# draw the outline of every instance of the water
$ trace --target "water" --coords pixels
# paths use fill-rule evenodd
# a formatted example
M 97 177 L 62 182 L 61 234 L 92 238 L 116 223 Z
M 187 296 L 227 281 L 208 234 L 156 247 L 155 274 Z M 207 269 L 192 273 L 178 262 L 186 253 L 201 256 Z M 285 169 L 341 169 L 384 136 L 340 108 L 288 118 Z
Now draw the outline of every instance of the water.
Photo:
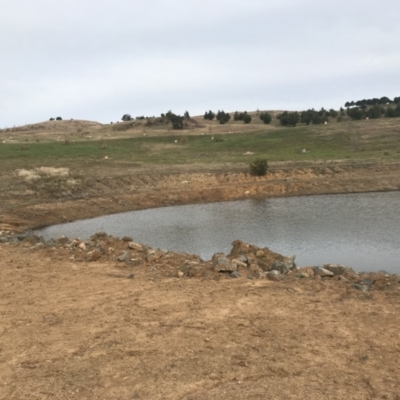
M 170 207 L 129 212 L 49 227 L 35 232 L 47 238 L 65 235 L 71 238 L 77 237 L 84 239 L 99 231 L 119 236 L 132 236 L 134 240 L 153 247 L 198 254 L 204 259 L 210 259 L 213 253 L 218 251 L 229 252 L 231 248 L 231 241 L 238 239 L 262 247 L 268 247 L 272 250 L 285 255 L 296 255 L 297 266 L 314 265 L 321 265 L 328 262 L 345 264 L 359 271 L 374 271 L 383 270 L 393 273 L 400 273 L 400 192 L 386 192 L 382 193 L 331 195 L 234 201 L 230 202 Z

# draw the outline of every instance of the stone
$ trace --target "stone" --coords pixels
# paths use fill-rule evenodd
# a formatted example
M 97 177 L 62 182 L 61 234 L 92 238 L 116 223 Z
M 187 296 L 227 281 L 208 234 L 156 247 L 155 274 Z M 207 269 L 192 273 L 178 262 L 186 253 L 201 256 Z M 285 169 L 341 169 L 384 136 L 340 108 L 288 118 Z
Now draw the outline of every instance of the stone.
M 81 242 L 78 247 L 83 250 L 86 250 L 86 244 L 83 242 Z
M 10 238 L 9 236 L 1 236 L 0 239 L 0 243 L 5 243 L 9 242 Z
M 57 240 L 59 244 L 63 245 L 68 243 L 69 241 L 68 237 L 64 236 L 61 237 Z
M 287 274 L 290 270 L 290 269 L 286 263 L 277 261 L 273 264 L 271 268 L 271 271 L 278 271 L 282 274 Z
M 341 264 L 324 264 L 324 269 L 326 269 L 333 273 L 335 276 L 338 275 L 343 275 L 347 273 L 355 274 L 354 273 L 356 272 L 351 268 Z
M 321 277 L 330 277 L 334 276 L 334 273 L 324 268 L 318 266 L 313 268 L 314 270 L 314 274 Z
M 308 274 L 306 275 L 310 278 L 314 276 L 314 269 L 311 267 L 304 267 L 299 269 L 299 273 Z
M 295 276 L 298 278 L 303 279 L 308 279 L 309 277 L 309 275 L 307 273 L 303 272 L 299 273 Z
M 261 257 L 265 257 L 265 252 L 262 250 L 257 250 L 256 255 L 256 257 L 261 258 Z
M 180 271 L 179 270 L 177 274 L 179 278 L 183 277 L 184 276 L 184 272 Z
M 120 239 L 124 242 L 133 242 L 133 238 L 131 237 L 125 236 Z
M 273 270 L 271 271 L 266 273 L 266 276 L 268 280 L 275 281 L 282 281 L 283 277 L 282 274 L 280 274 L 278 270 Z
M 128 243 L 128 245 L 129 249 L 138 251 L 142 251 L 143 250 L 143 246 L 137 243 L 131 241 L 131 242 Z
M 339 275 L 339 279 L 340 281 L 345 283 L 348 282 L 350 281 L 344 277 L 345 276 Z
M 118 257 L 118 261 L 123 262 L 130 262 L 131 258 L 129 251 L 124 252 L 122 255 L 121 255 Z
M 243 255 L 239 255 L 241 256 L 237 257 L 237 261 L 238 260 L 242 262 L 247 264 L 248 259 L 247 256 Z
M 366 278 L 367 279 L 363 279 L 358 283 L 361 285 L 371 286 L 374 285 L 375 281 L 375 280 L 370 279 Z
M 102 253 L 101 252 L 99 249 L 95 249 L 93 250 L 88 252 L 86 256 L 86 260 L 89 262 L 96 261 L 100 258 Z
M 46 242 L 46 245 L 49 247 L 55 247 L 57 246 L 57 242 L 52 238 L 50 239 Z
M 232 263 L 237 265 L 237 267 L 247 268 L 247 263 L 241 261 L 237 259 L 234 259 L 233 258 Z
M 237 265 L 232 263 L 227 257 L 223 255 L 224 256 L 218 257 L 214 257 L 213 255 L 214 267 L 214 271 L 217 272 L 236 272 L 237 270 Z
M 369 286 L 365 285 L 355 284 L 351 285 L 357 290 L 365 292 L 368 292 L 369 290 Z
M 127 278 L 130 279 L 134 279 L 134 274 L 132 273 L 130 274 L 129 274 Z
M 233 272 L 229 274 L 229 277 L 232 278 L 238 278 L 242 277 L 242 274 L 236 271 L 237 272 Z

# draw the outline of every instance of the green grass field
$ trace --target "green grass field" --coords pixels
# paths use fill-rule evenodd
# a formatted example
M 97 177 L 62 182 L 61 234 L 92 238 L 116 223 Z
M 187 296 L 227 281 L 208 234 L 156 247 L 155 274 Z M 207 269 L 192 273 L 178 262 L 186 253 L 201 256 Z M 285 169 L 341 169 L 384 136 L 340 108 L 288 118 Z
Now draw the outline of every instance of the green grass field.
M 304 161 L 346 159 L 355 159 L 400 160 L 400 132 L 398 128 L 399 121 L 391 121 L 390 125 L 376 125 L 380 122 L 339 123 L 323 126 L 299 126 L 295 128 L 278 128 L 271 130 L 229 134 L 208 134 L 184 136 L 175 135 L 165 136 L 146 136 L 131 138 L 90 141 L 86 140 L 51 142 L 0 143 L 0 160 L 3 168 L 10 169 L 50 166 L 82 167 L 101 162 L 106 162 L 110 165 L 124 163 L 141 164 L 164 164 L 168 165 L 187 164 L 204 164 L 225 162 L 234 163 L 248 162 L 258 158 L 265 158 L 269 161 Z M 302 149 L 307 149 L 306 154 L 302 153 Z M 253 155 L 244 155 L 251 151 Z

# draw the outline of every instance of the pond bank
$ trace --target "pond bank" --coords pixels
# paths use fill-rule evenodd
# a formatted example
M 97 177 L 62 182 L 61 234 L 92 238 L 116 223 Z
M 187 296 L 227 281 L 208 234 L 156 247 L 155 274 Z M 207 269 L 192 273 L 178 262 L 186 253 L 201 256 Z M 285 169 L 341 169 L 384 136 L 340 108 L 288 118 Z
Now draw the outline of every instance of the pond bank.
M 305 166 L 277 164 L 271 167 L 265 177 L 254 177 L 237 169 L 234 173 L 229 165 L 221 166 L 215 172 L 202 172 L 200 168 L 185 173 L 183 168 L 177 170 L 129 171 L 125 168 L 113 169 L 112 176 L 106 175 L 101 176 L 93 171 L 85 171 L 85 176 L 75 180 L 76 184 L 74 191 L 58 191 L 51 179 L 41 184 L 12 179 L 2 179 L 1 185 L 3 190 L 0 196 L 0 231 L 22 232 L 29 229 L 49 226 L 55 224 L 128 211 L 175 205 L 226 201 L 253 198 L 300 196 L 304 195 L 392 191 L 400 189 L 400 163 L 345 163 L 337 161 L 333 162 L 309 164 Z

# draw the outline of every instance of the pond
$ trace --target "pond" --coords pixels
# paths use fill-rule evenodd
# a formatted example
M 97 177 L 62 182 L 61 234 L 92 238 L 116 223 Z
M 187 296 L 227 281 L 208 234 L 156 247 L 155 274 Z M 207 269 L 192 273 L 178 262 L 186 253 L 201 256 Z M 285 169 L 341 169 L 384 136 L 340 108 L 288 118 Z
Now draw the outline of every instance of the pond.
M 237 239 L 287 255 L 296 255 L 297 266 L 320 265 L 327 263 L 343 263 L 359 271 L 374 271 L 383 270 L 393 273 L 400 273 L 400 192 L 373 193 L 310 196 L 256 200 L 251 199 L 238 201 L 180 206 L 135 211 L 57 225 L 36 231 L 47 239 L 51 237 L 55 238 L 65 235 L 71 238 L 79 237 L 84 240 L 100 230 L 118 236 L 132 236 L 135 241 L 158 248 L 198 254 L 205 260 L 210 259 L 215 252 L 230 252 L 232 241 Z

